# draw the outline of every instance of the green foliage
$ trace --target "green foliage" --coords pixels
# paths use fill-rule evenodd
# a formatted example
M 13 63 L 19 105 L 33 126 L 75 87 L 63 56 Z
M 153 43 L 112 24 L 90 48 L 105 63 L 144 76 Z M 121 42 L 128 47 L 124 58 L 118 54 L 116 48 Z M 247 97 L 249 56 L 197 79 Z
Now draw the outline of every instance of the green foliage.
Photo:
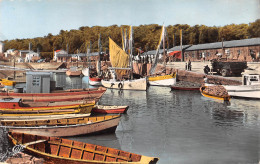
M 109 46 L 108 37 L 110 37 L 120 46 L 122 46 L 122 38 L 121 29 L 129 29 L 129 26 L 125 25 L 120 26 L 112 25 L 107 27 L 95 26 L 92 27 L 84 26 L 78 28 L 80 29 L 67 31 L 61 30 L 58 35 L 53 35 L 49 33 L 47 36 L 28 39 L 22 39 L 8 40 L 4 41 L 6 50 L 12 48 L 20 50 L 28 50 L 29 43 L 32 43 L 32 50 L 37 51 L 37 49 L 40 51 L 42 56 L 48 58 L 52 58 L 53 51 L 60 49 L 69 50 L 69 53 L 86 52 L 88 45 L 91 45 L 91 51 L 94 52 L 98 51 L 98 37 L 101 33 L 101 40 L 103 51 L 107 51 Z M 199 44 L 217 42 L 223 39 L 227 41 L 256 37 L 260 37 L 260 19 L 259 19 L 249 24 L 238 24 L 240 25 L 233 24 L 220 27 L 210 27 L 203 25 L 198 25 L 192 26 L 185 24 L 170 25 L 166 27 L 168 35 L 168 42 L 169 48 L 180 45 L 180 31 L 182 28 L 182 37 L 183 45 L 188 44 Z M 133 27 L 134 33 L 134 46 L 137 48 L 141 47 L 143 50 L 147 51 L 156 49 L 159 41 L 162 26 L 157 24 L 151 24 L 149 25 L 142 25 Z

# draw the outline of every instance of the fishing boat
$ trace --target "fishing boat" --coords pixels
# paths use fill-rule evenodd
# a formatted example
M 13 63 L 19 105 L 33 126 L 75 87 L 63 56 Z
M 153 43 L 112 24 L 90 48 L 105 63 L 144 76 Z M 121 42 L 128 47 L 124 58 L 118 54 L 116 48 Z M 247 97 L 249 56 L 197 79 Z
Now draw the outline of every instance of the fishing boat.
M 76 113 L 90 113 L 92 109 L 95 104 L 95 102 L 94 102 L 87 104 L 75 104 L 69 105 L 49 106 L 42 106 L 38 107 L 26 106 L 22 103 L 22 99 L 20 98 L 8 98 L 4 99 L 0 99 L 0 114 L 42 114 L 61 113 L 59 112 L 66 114 L 63 112 Z
M 127 164 L 131 163 L 138 164 L 156 164 L 159 158 L 145 156 L 128 152 L 121 150 L 116 149 L 92 144 L 60 138 L 35 135 L 13 132 L 9 132 L 8 135 L 9 139 L 13 145 L 22 145 L 27 153 L 44 158 L 46 162 L 55 163 L 74 163 L 103 164 Z
M 0 79 L 0 84 L 4 86 L 14 86 L 16 83 L 17 82 L 5 79 Z
M 82 72 L 80 69 L 79 71 L 77 67 L 71 67 L 70 69 L 66 71 L 66 75 L 69 76 L 80 76 Z
M 0 120 L 35 120 L 52 119 L 57 119 L 68 118 L 72 118 L 85 117 L 90 116 L 91 113 L 83 114 L 78 113 L 74 114 L 64 114 L 48 115 L 28 115 L 24 116 L 23 114 L 17 114 L 14 116 L 6 116 L 0 115 Z
M 119 47 L 110 37 L 109 40 L 109 44 L 110 60 L 112 67 L 109 68 L 111 72 L 112 78 L 113 79 L 105 79 L 101 80 L 102 85 L 107 88 L 125 90 L 139 90 L 146 91 L 147 89 L 147 78 L 133 79 L 132 73 L 133 75 L 132 62 L 132 28 L 130 25 L 130 33 L 129 43 L 130 47 L 129 50 L 124 50 Z M 127 51 L 131 52 L 128 54 L 125 52 Z
M 101 41 L 101 34 L 99 34 L 98 45 L 98 59 L 96 65 L 96 73 L 98 73 L 94 76 L 91 76 L 90 74 L 89 79 L 89 84 L 93 86 L 102 86 L 101 80 L 104 78 L 101 76 L 101 54 L 102 50 Z
M 175 84 L 176 82 L 176 75 L 177 74 L 173 73 L 169 75 L 163 75 L 153 76 L 149 76 L 148 80 L 150 85 L 155 86 L 171 86 Z
M 242 85 L 223 85 L 223 86 L 227 91 L 230 96 L 236 98 L 256 99 L 260 99 L 260 75 L 258 74 L 250 74 L 248 75 L 243 75 L 242 78 Z
M 23 101 L 45 102 L 65 101 L 85 100 L 94 100 L 98 101 L 105 92 L 107 88 L 101 87 L 98 88 L 93 88 L 75 89 L 63 90 L 59 90 L 49 93 L 22 93 L 4 92 L 0 92 L 0 98 L 22 98 Z
M 3 126 L 11 131 L 12 131 L 31 134 L 38 135 L 51 136 L 60 137 L 77 136 L 82 135 L 97 134 L 107 132 L 115 132 L 117 126 L 118 126 L 120 119 L 120 115 L 111 115 L 107 116 L 86 117 L 72 118 L 57 119 L 35 120 L 26 120 L 28 121 L 20 120 L 1 120 L 1 126 Z
M 126 113 L 129 107 L 130 106 L 122 106 L 106 105 L 95 105 L 92 110 L 92 113 L 96 113 L 111 114 L 117 114 Z
M 219 86 L 204 86 L 200 87 L 200 90 L 201 94 L 205 97 L 219 100 L 228 101 L 230 100 L 230 95 L 228 95 L 225 89 L 222 89 L 225 87 Z
M 102 86 L 101 80 L 103 79 L 99 77 L 89 77 L 89 84 L 93 86 Z
M 176 73 L 172 73 L 167 75 L 168 74 L 162 74 L 161 72 L 161 75 L 154 74 L 154 72 L 156 68 L 158 62 L 159 54 L 159 50 L 161 46 L 162 43 L 163 45 L 163 54 L 164 60 L 163 65 L 166 72 L 166 63 L 165 58 L 166 60 L 165 47 L 165 39 L 167 34 L 166 31 L 165 26 L 163 25 L 159 43 L 156 51 L 154 64 L 152 66 L 149 72 L 148 81 L 150 85 L 155 86 L 171 86 L 175 84 L 176 82 Z

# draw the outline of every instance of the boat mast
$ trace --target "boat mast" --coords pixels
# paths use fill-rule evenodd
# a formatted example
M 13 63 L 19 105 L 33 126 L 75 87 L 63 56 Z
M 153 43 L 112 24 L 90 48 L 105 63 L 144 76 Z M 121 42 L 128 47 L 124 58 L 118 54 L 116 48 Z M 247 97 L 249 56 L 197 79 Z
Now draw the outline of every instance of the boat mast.
M 102 76 L 101 75 L 101 60 L 100 59 L 102 46 L 101 45 L 101 34 L 99 34 L 98 45 L 98 51 L 99 49 L 98 55 L 97 70 L 98 77 Z
M 133 66 L 132 62 L 133 50 L 133 30 L 132 26 L 130 26 L 129 35 L 129 65 L 131 69 L 130 72 L 130 79 L 133 79 Z

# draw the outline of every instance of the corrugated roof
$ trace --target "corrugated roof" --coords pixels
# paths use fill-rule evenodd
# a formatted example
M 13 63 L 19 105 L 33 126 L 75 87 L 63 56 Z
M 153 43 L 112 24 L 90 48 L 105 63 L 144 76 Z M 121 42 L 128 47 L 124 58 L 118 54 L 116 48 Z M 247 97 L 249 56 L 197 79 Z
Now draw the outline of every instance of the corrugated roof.
M 168 51 L 181 51 L 181 47 L 180 46 L 176 46 L 174 47 L 169 49 Z M 183 45 L 182 48 L 184 50 L 189 47 L 193 45 Z
M 239 47 L 249 46 L 260 45 L 260 38 L 252 38 L 250 39 L 237 40 L 229 41 L 225 41 L 223 42 L 223 46 L 224 48 Z M 211 43 L 203 44 L 193 45 L 190 47 L 185 50 L 187 51 L 199 50 L 210 49 L 217 49 L 222 48 L 222 42 L 214 42 L 216 43 Z

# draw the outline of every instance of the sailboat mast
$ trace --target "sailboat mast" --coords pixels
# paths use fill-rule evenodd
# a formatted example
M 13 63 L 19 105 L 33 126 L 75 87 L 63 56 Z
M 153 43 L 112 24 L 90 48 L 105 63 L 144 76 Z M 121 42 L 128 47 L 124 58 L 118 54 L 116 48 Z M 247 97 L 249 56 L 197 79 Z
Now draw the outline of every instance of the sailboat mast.
M 98 51 L 99 49 L 98 56 L 97 68 L 97 72 L 98 76 L 101 76 L 101 62 L 100 58 L 101 54 L 101 34 L 99 34 L 98 45 Z
M 129 65 L 131 69 L 130 72 L 130 79 L 133 79 L 133 65 L 132 61 L 133 51 L 133 31 L 132 26 L 130 26 L 129 35 Z
M 165 29 L 162 31 L 164 31 L 163 36 L 163 66 L 166 67 L 166 60 L 165 47 Z M 165 28 L 164 25 L 163 28 Z

